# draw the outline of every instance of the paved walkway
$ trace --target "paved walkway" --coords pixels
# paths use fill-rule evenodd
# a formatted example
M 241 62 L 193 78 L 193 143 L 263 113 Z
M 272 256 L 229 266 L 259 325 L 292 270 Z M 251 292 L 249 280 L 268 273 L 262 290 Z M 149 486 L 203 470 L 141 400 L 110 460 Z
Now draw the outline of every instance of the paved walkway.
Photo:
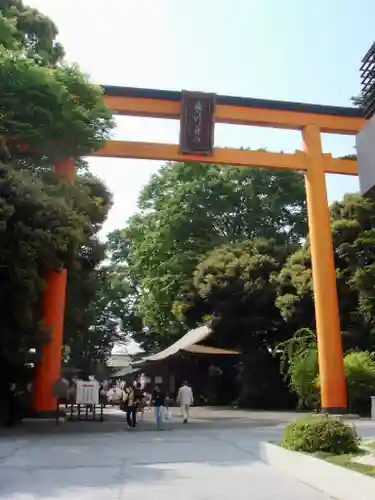
M 248 425 L 227 427 L 217 426 L 213 420 L 210 426 L 202 426 L 194 420 L 185 427 L 175 419 L 161 432 L 156 431 L 151 423 L 145 423 L 134 431 L 99 423 L 85 423 L 81 433 L 74 432 L 74 423 L 67 424 L 50 432 L 17 434 L 18 436 L 0 438 L 0 499 L 15 500 L 87 500 L 212 500 L 321 500 L 329 500 L 326 495 L 288 477 L 259 460 L 259 440 L 280 434 L 282 426 L 269 428 L 257 426 Z

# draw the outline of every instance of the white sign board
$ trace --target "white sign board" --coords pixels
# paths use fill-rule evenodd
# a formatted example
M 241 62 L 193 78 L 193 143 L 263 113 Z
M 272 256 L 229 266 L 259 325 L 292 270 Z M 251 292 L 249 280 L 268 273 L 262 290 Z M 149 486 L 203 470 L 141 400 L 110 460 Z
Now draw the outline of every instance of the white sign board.
M 88 381 L 77 380 L 76 403 L 79 404 L 86 404 L 84 405 L 92 404 L 96 405 L 99 404 L 99 383 L 96 381 L 92 381 L 86 382 Z
M 375 183 L 375 114 L 368 122 L 362 130 L 357 134 L 356 139 L 357 158 L 360 189 L 362 195 L 367 195 L 373 198 Z

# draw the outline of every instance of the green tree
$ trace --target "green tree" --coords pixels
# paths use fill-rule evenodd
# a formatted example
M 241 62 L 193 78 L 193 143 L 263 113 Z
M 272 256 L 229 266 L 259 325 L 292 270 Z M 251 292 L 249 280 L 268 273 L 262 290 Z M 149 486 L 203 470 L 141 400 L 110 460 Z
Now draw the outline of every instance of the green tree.
M 273 278 L 278 290 L 277 294 L 276 305 L 279 309 L 284 319 L 293 327 L 297 330 L 301 324 L 308 328 L 314 328 L 315 324 L 315 318 L 313 298 L 313 282 L 311 266 L 311 257 L 308 242 L 299 249 L 290 255 L 278 276 L 273 276 Z
M 105 106 L 101 89 L 91 84 L 75 65 L 69 65 L 63 60 L 64 50 L 56 40 L 58 32 L 52 21 L 34 9 L 24 6 L 21 0 L 1 0 L 0 5 L 0 76 L 2 83 L 0 133 L 1 178 L 0 183 L 0 270 L 3 286 L 0 295 L 0 309 L 2 313 L 2 332 L 0 346 L 0 358 L 5 371 L 9 377 L 13 366 L 17 369 L 30 359 L 30 353 L 48 338 L 41 325 L 41 294 L 44 284 L 43 278 L 47 269 L 58 269 L 65 267 L 77 272 L 83 254 L 95 254 L 96 236 L 107 213 L 108 194 L 102 184 L 81 171 L 74 187 L 58 181 L 51 172 L 51 165 L 57 160 L 68 157 L 75 158 L 81 166 L 85 166 L 80 157 L 100 147 L 114 125 L 110 112 Z M 81 291 L 76 290 L 77 301 Z M 99 261 L 97 255 L 90 260 Z
M 47 164 L 62 158 L 70 157 L 79 158 L 100 147 L 114 124 L 110 112 L 104 103 L 100 87 L 90 84 L 86 76 L 80 72 L 76 65 L 69 65 L 63 61 L 64 50 L 56 41 L 58 31 L 52 21 L 35 10 L 24 6 L 21 0 L 7 0 L 0 3 L 0 25 L 5 26 L 4 44 L 0 46 L 0 78 L 2 82 L 0 135 L 3 153 L 14 160 L 33 161 L 36 168 L 38 163 Z
M 286 259 L 290 245 L 278 244 L 273 240 L 267 240 L 263 238 L 256 238 L 242 243 L 224 245 L 208 253 L 198 265 L 194 273 L 193 288 L 182 300 L 175 302 L 174 309 L 177 316 L 187 324 L 193 325 L 207 317 L 212 317 L 213 336 L 211 340 L 216 346 L 236 348 L 243 354 L 241 369 L 239 374 L 240 392 L 239 402 L 240 406 L 277 407 L 283 404 L 281 395 L 285 395 L 285 388 L 279 373 L 278 366 L 272 355 L 277 343 L 293 335 L 275 305 L 276 297 L 276 288 L 272 279 L 273 274 L 279 273 Z
M 129 254 L 131 246 L 131 241 L 127 236 L 127 229 L 123 230 L 116 230 L 109 234 L 107 240 L 108 256 L 111 263 L 113 287 L 108 297 L 110 301 L 116 304 L 117 314 L 120 321 L 123 334 L 128 340 L 132 340 L 142 345 L 146 351 L 152 350 L 156 346 L 149 329 L 145 326 L 139 310 L 139 305 L 141 294 L 140 282 L 129 264 Z
M 276 289 L 272 282 L 272 276 L 280 271 L 288 254 L 288 246 L 276 244 L 275 240 L 268 240 L 261 238 L 255 238 L 248 241 L 231 245 L 227 244 L 217 248 L 205 255 L 195 270 L 193 282 L 198 301 L 203 302 L 205 313 L 216 319 L 215 324 L 218 330 L 222 330 L 224 335 L 216 337 L 227 347 L 235 347 L 249 352 L 260 347 L 273 349 L 285 334 L 285 324 L 275 303 L 276 297 Z M 186 304 L 177 302 L 175 306 L 179 312 L 188 313 L 189 305 L 195 305 L 188 300 Z M 192 321 L 202 320 L 199 313 Z
M 85 189 L 89 196 L 87 200 L 81 200 L 80 210 L 84 211 L 90 222 L 90 230 L 69 268 L 65 325 L 64 332 L 64 341 L 67 348 L 69 362 L 72 366 L 88 371 L 97 363 L 105 361 L 119 335 L 118 320 L 112 311 L 107 292 L 110 287 L 110 274 L 107 268 L 101 265 L 106 255 L 106 245 L 99 241 L 97 234 L 106 218 L 112 203 L 111 195 L 100 181 L 91 175 L 87 174 L 78 178 L 78 182 L 81 192 Z
M 258 236 L 273 238 L 279 242 L 296 242 L 305 234 L 306 226 L 305 195 L 302 175 L 294 172 L 282 172 L 188 163 L 168 163 L 155 175 L 141 193 L 138 212 L 130 221 L 128 227 L 117 235 L 117 254 L 122 253 L 140 286 L 139 312 L 149 339 L 152 337 L 155 349 L 171 343 L 183 334 L 185 327 L 177 320 L 173 311 L 173 303 L 186 292 L 195 269 L 202 256 L 220 245 L 245 241 Z
M 77 190 L 55 180 L 52 175 L 44 175 L 43 179 L 35 177 L 31 172 L 22 172 L 8 164 L 0 164 L 0 277 L 2 284 L 0 295 L 1 324 L 0 359 L 5 373 L 11 370 L 11 366 L 18 366 L 30 358 L 30 350 L 35 348 L 46 339 L 45 333 L 40 323 L 40 300 L 44 285 L 43 277 L 48 269 L 58 269 L 74 261 L 76 253 L 90 228 L 90 222 L 84 214 L 75 208 L 75 197 L 70 195 Z
M 279 344 L 276 351 L 281 361 L 281 371 L 289 382 L 290 388 L 297 394 L 299 407 L 316 408 L 319 403 L 319 387 L 318 350 L 316 336 L 312 330 L 304 328 L 295 333 L 293 337 Z M 375 390 L 375 353 L 366 351 L 351 351 L 344 356 L 344 366 L 346 379 L 349 411 L 361 414 L 368 414 L 370 410 L 371 400 Z
M 367 351 L 359 351 L 348 353 L 344 359 L 344 365 L 347 384 L 349 407 L 349 411 L 362 414 L 369 414 L 371 406 L 371 398 L 375 393 L 375 354 Z
M 6 29 L 1 30 L 2 36 L 1 43 L 4 47 L 13 50 L 22 49 L 28 59 L 33 59 L 41 64 L 53 66 L 63 59 L 64 55 L 64 50 L 61 44 L 56 41 L 58 30 L 52 20 L 45 16 L 37 10 L 24 5 L 23 0 L 0 0 L 1 23 Z
M 121 340 L 121 326 L 115 309 L 116 305 L 109 301 L 108 298 L 112 291 L 111 273 L 109 269 L 104 267 L 98 269 L 94 268 L 89 272 L 85 273 L 81 272 L 77 275 L 85 277 L 86 282 L 80 285 L 76 282 L 76 288 L 72 294 L 74 305 L 70 300 L 70 311 L 75 308 L 75 321 L 68 322 L 69 330 L 65 329 L 65 344 L 67 348 L 67 365 L 80 369 L 87 374 L 95 373 L 98 367 L 108 360 L 115 342 Z M 74 331 L 70 331 L 73 325 L 75 327 Z M 74 281 L 78 280 L 75 275 Z M 77 298 L 81 299 L 78 303 Z
M 278 345 L 275 354 L 280 358 L 281 366 L 281 371 L 285 376 L 289 383 L 291 390 L 294 391 L 298 398 L 298 405 L 301 409 L 302 407 L 313 408 L 319 406 L 318 359 L 318 354 L 316 337 L 313 331 L 307 328 L 302 328 L 296 332 L 293 336 Z
M 373 201 L 358 194 L 346 194 L 342 201 L 334 203 L 331 207 L 331 223 L 333 238 L 341 323 L 345 351 L 355 348 L 371 351 L 375 350 L 375 332 L 374 327 L 375 305 L 373 292 L 375 283 L 373 278 L 374 274 L 375 254 L 375 205 Z M 288 259 L 285 266 L 276 280 L 278 284 L 278 293 L 277 304 L 284 318 L 297 329 L 299 324 L 315 329 L 312 286 L 311 259 L 308 242 Z

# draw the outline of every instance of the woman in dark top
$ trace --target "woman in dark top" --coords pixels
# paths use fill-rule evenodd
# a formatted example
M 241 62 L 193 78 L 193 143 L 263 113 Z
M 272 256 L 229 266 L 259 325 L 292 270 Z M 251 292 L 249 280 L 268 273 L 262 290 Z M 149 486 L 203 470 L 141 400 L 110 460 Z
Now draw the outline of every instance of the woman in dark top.
M 143 395 L 140 384 L 138 383 L 133 387 L 129 387 L 128 389 L 126 401 L 126 417 L 127 423 L 129 428 L 135 428 L 137 424 L 136 418 L 138 409 L 139 409 Z
M 16 383 L 10 383 L 7 389 L 6 396 L 7 402 L 7 406 L 6 425 L 10 427 L 16 424 L 20 419 L 20 414 L 19 395 L 17 389 Z
M 126 418 L 127 424 L 129 429 L 137 427 L 136 426 L 136 408 L 134 398 L 134 389 L 131 387 L 127 387 L 123 392 L 123 406 L 126 412 Z
M 156 385 L 154 391 L 153 390 L 152 400 L 155 410 L 155 415 L 157 427 L 160 431 L 162 429 L 163 421 L 163 413 L 165 405 L 165 401 L 166 397 L 164 392 L 161 390 L 160 386 Z

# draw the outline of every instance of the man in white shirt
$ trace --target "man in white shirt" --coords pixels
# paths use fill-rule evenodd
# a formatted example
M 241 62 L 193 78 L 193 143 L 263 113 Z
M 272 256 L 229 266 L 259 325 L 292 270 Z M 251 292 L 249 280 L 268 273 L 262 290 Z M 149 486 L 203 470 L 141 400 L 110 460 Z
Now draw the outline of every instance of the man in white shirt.
M 184 420 L 183 421 L 184 425 L 188 422 L 190 407 L 194 403 L 193 393 L 191 388 L 185 380 L 183 384 L 180 388 L 178 392 L 177 401 L 181 409 Z

